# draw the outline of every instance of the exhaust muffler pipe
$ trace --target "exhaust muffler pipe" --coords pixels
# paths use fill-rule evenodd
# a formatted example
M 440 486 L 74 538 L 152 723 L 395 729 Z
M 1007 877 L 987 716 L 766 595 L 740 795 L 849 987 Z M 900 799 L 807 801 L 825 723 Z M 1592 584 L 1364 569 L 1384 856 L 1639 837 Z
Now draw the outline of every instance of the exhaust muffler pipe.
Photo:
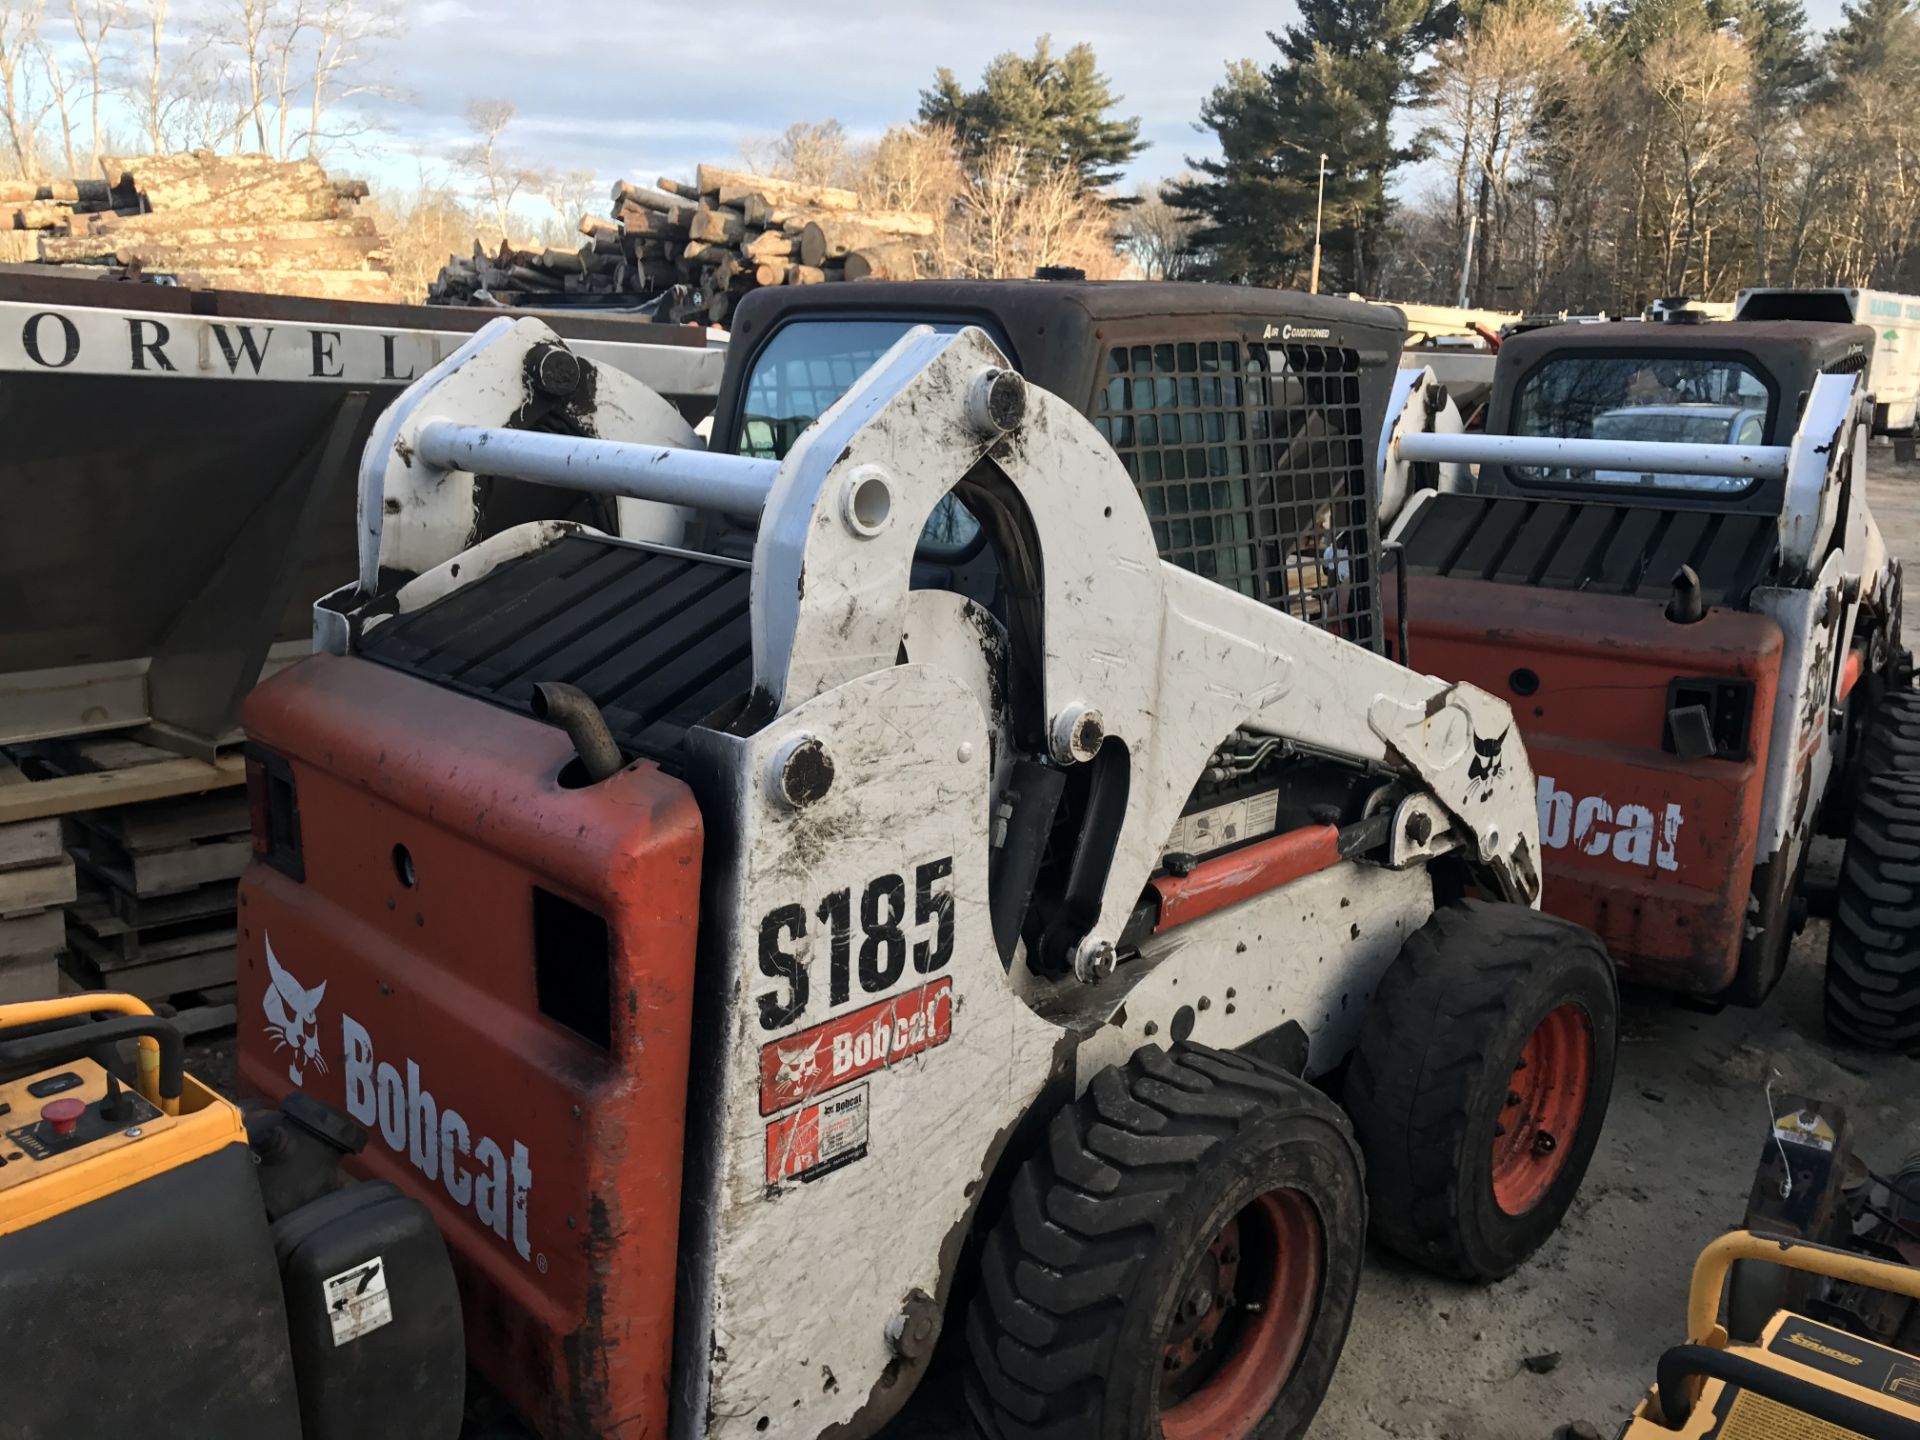
M 589 784 L 597 784 L 621 770 L 626 762 L 611 733 L 603 714 L 591 697 L 577 687 L 563 682 L 539 682 L 534 685 L 531 706 L 533 718 L 560 728 L 570 739 L 582 764 Z

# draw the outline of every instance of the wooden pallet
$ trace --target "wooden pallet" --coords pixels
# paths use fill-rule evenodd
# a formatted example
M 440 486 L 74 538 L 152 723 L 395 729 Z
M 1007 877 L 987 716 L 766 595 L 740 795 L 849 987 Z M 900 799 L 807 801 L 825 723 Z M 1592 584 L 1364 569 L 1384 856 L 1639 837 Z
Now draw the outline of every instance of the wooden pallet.
M 238 1013 L 235 998 L 237 987 L 232 981 L 177 994 L 166 1000 L 150 1000 L 156 1013 L 171 1019 L 186 1038 L 233 1028 Z M 58 993 L 62 995 L 82 994 L 101 988 L 84 982 L 66 968 L 58 975 Z
M 163 849 L 144 851 L 133 850 L 88 823 L 82 825 L 83 838 L 72 847 L 72 855 L 89 872 L 127 894 L 143 899 L 180 894 L 217 882 L 236 882 L 252 856 L 251 841 L 244 835 L 192 840 Z
M 127 964 L 118 954 L 91 941 L 80 931 L 69 929 L 69 948 L 62 960 L 63 968 L 86 989 L 107 989 L 131 994 L 150 1002 L 233 982 L 236 971 L 236 952 L 234 944 Z
M 65 943 L 65 923 L 63 913 L 60 909 L 46 909 L 32 914 L 0 920 L 0 966 L 11 961 L 54 955 Z
M 61 976 L 56 953 L 50 952 L 0 961 L 0 1004 L 49 999 L 58 994 Z M 49 912 L 57 919 L 59 912 Z
M 13 917 L 68 904 L 76 898 L 76 878 L 73 860 L 63 855 L 56 861 L 27 868 L 0 871 L 0 917 Z
M 245 784 L 244 759 L 237 753 L 222 755 L 213 763 L 187 758 L 122 737 L 108 736 L 34 743 L 16 747 L 7 755 L 0 755 L 0 825 L 223 790 Z
M 236 907 L 236 888 L 230 881 L 219 881 L 189 890 L 142 898 L 111 884 L 91 884 L 68 910 L 81 916 L 99 934 L 109 933 L 102 927 L 110 916 L 132 930 L 149 930 L 186 921 L 233 915 Z

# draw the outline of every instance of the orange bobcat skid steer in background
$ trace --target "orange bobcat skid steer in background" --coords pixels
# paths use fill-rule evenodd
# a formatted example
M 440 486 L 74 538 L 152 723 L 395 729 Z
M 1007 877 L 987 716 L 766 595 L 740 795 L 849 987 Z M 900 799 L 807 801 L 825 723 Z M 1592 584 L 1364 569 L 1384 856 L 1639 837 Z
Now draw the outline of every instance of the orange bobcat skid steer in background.
M 241 886 L 242 1080 L 338 1104 L 374 1135 L 362 1164 L 427 1205 L 454 1253 L 474 1366 L 541 1435 L 733 1439 L 873 1435 L 902 1408 L 947 1326 L 964 1332 L 969 1402 L 984 1431 L 1295 1440 L 1306 1433 L 1344 1342 L 1364 1248 L 1371 1159 L 1380 1234 L 1430 1266 L 1484 1281 L 1521 1266 L 1566 1214 L 1598 1140 L 1612 1078 L 1618 1010 L 1611 965 L 1590 933 L 1539 912 L 1534 778 L 1505 704 L 1380 656 L 1367 476 L 1395 327 L 1376 307 L 1224 287 L 981 284 L 867 287 L 861 305 L 776 295 L 743 302 L 716 431 L 753 455 L 700 451 L 683 418 L 638 382 L 580 359 L 535 320 L 496 321 L 386 412 L 362 462 L 360 580 L 316 605 L 316 655 L 255 689 L 246 708 L 257 855 Z M 1298 488 L 1288 556 L 1313 555 L 1337 485 L 1348 602 L 1248 593 L 1164 561 L 1132 461 L 1061 390 L 1092 404 L 1236 406 L 1239 463 L 1265 466 L 1260 495 Z M 543 519 L 492 532 L 486 476 L 598 495 L 619 534 Z M 987 326 L 1021 341 L 1058 390 L 1019 375 Z M 955 307 L 937 326 L 874 316 L 894 300 Z M 1346 1067 L 1345 1111 L 1310 1082 Z
M 1382 443 L 1382 504 L 1408 570 L 1402 614 L 1412 665 L 1472 681 L 1508 698 L 1535 764 L 1547 907 L 1596 930 L 1628 979 L 1707 998 L 1757 1005 L 1776 983 L 1807 908 L 1800 893 L 1810 842 L 1823 831 L 1849 837 L 1827 972 L 1827 1020 L 1838 1035 L 1865 1045 L 1920 1047 L 1920 847 L 1920 704 L 1900 640 L 1901 574 L 1868 510 L 1866 450 L 1873 405 L 1864 370 L 1869 333 L 1847 325 L 1780 322 L 1553 326 L 1512 337 L 1499 350 L 1487 435 L 1465 435 L 1426 377 L 1407 373 Z

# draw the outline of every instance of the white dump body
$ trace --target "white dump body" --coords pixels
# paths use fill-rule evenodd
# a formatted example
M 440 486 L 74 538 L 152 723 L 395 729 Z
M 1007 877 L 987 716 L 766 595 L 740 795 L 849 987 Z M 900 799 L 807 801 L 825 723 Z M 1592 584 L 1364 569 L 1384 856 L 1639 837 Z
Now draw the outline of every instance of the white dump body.
M 1920 411 L 1920 296 L 1868 289 L 1836 287 L 1811 289 L 1757 288 L 1740 291 L 1736 304 L 1735 320 L 1809 319 L 1850 321 L 1873 328 L 1875 336 L 1869 367 L 1869 381 L 1876 403 L 1874 430 L 1876 434 L 1912 433 Z

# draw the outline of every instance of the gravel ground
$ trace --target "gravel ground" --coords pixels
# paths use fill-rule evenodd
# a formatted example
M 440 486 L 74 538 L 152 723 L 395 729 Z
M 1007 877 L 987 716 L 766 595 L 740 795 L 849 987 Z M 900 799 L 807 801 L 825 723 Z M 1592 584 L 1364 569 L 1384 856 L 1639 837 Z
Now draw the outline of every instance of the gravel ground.
M 1827 1040 L 1821 1022 L 1821 975 L 1827 926 L 1815 920 L 1798 940 L 1787 976 L 1762 1010 L 1703 1014 L 1656 995 L 1629 995 L 1624 1008 L 1622 1053 L 1607 1128 L 1583 1189 L 1563 1229 L 1526 1268 L 1502 1284 L 1481 1288 L 1440 1281 L 1377 1252 L 1370 1257 L 1347 1349 L 1311 1436 L 1315 1440 L 1544 1440 L 1563 1422 L 1589 1419 L 1608 1435 L 1649 1384 L 1660 1352 L 1681 1339 L 1686 1287 L 1693 1259 L 1706 1242 L 1738 1222 L 1766 1131 L 1766 1083 L 1847 1106 L 1865 1157 L 1883 1171 L 1920 1148 L 1920 1061 L 1849 1050 Z M 1876 450 L 1871 505 L 1895 554 L 1920 554 L 1920 467 L 1895 467 L 1886 450 Z M 950 1374 L 934 1374 L 886 1440 L 964 1440 L 972 1435 Z M 212 1080 L 231 1084 L 232 1037 L 196 1047 L 195 1065 Z M 1533 1373 L 1523 1361 L 1553 1353 L 1561 1358 L 1547 1373 Z

